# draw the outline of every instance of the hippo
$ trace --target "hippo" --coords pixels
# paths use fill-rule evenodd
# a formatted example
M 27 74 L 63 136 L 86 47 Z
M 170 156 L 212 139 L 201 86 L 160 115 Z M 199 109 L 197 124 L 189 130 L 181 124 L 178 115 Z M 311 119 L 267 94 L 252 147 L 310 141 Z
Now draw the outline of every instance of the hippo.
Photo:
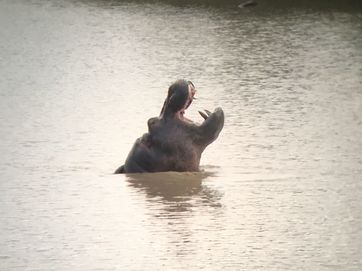
M 213 113 L 207 110 L 199 111 L 204 120 L 201 124 L 197 124 L 184 116 L 186 110 L 191 104 L 194 98 L 196 91 L 194 84 L 190 81 L 180 79 L 173 83 L 168 89 L 168 93 L 159 116 L 148 120 L 148 133 L 137 139 L 127 157 L 124 165 L 120 166 L 114 173 L 131 173 L 164 172 L 170 171 L 181 172 L 195 172 L 199 171 L 199 166 L 202 153 L 209 144 L 216 140 L 224 125 L 224 111 L 220 108 L 216 108 Z

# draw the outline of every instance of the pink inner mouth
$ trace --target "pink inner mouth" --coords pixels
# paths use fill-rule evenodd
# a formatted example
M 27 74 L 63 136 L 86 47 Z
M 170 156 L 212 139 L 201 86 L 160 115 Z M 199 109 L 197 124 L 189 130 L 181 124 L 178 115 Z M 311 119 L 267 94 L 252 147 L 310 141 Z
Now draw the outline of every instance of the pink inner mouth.
M 181 119 L 186 121 L 188 122 L 192 122 L 192 120 L 188 119 L 185 116 L 184 118 L 185 111 L 191 104 L 193 100 L 196 92 L 196 89 L 191 85 L 190 84 L 188 90 L 189 94 L 188 98 L 183 108 L 179 111 Z

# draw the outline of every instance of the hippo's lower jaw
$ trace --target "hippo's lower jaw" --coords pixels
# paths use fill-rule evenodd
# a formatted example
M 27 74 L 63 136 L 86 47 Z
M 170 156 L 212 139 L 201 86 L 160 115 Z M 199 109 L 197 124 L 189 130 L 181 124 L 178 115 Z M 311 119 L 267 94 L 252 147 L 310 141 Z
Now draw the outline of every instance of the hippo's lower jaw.
M 216 108 L 213 113 L 207 110 L 204 112 L 198 111 L 204 119 L 203 123 L 199 125 L 184 117 L 185 110 L 189 107 L 193 100 L 196 90 L 191 82 L 183 80 L 178 80 L 169 88 L 168 95 L 161 111 L 160 117 L 156 118 L 151 118 L 148 122 L 149 132 L 145 134 L 135 142 L 126 160 L 125 164 L 117 169 L 115 173 L 131 173 L 154 172 L 176 171 L 180 172 L 191 171 L 199 171 L 199 166 L 201 155 L 205 148 L 217 138 L 223 127 L 224 123 L 224 114 L 222 108 Z
M 199 144 L 205 147 L 215 141 L 219 135 L 224 125 L 224 114 L 223 110 L 219 107 L 215 109 L 213 113 L 210 112 L 205 110 L 205 111 L 207 115 L 203 114 L 199 110 L 199 112 L 203 117 L 205 119 L 204 121 L 199 127 L 202 136 Z

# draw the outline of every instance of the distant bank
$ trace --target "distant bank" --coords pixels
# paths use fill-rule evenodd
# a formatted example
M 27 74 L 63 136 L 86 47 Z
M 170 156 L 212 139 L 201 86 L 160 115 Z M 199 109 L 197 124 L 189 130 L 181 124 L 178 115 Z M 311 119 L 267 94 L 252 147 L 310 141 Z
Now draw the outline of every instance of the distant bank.
M 362 12 L 362 0 L 69 0 L 76 2 L 93 2 L 94 4 L 107 5 L 115 5 L 126 2 L 133 3 L 164 3 L 179 6 L 195 6 L 193 5 L 211 6 L 223 8 L 231 8 L 254 9 L 262 10 L 275 9 L 305 8 L 315 10 L 324 10 L 349 11 Z

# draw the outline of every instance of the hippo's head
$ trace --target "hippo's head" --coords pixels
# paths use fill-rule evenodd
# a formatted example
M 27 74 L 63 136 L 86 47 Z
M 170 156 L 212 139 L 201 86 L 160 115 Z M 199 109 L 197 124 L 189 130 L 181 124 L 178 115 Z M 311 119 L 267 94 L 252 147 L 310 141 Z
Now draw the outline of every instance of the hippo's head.
M 217 138 L 224 125 L 224 114 L 222 108 L 216 108 L 213 113 L 207 110 L 205 112 L 199 111 L 200 115 L 203 117 L 204 121 L 199 125 L 184 116 L 187 109 L 195 98 L 196 90 L 194 84 L 190 81 L 182 80 L 178 80 L 169 87 L 167 96 L 160 114 L 160 120 L 182 123 L 184 127 L 188 128 L 195 144 L 205 147 Z

